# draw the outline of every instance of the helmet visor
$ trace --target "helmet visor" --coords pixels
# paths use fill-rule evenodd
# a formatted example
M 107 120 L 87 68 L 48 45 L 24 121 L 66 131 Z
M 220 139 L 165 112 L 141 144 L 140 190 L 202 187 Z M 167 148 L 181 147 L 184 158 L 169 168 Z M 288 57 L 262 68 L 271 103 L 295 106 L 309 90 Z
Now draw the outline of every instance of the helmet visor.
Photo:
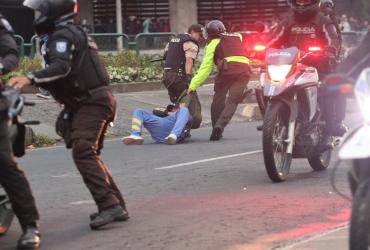
M 297 6 L 302 6 L 302 7 L 311 5 L 311 3 L 312 5 L 314 1 L 312 0 L 296 0 L 295 3 Z
M 40 8 L 40 7 L 44 1 L 45 0 L 25 0 L 23 3 L 24 6 L 30 8 L 34 10 L 39 10 Z

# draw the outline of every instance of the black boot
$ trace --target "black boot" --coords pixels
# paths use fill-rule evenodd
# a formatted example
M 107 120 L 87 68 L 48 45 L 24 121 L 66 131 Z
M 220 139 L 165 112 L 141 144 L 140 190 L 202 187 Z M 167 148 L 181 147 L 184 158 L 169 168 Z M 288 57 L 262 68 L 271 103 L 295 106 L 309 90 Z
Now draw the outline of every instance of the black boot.
M 121 206 L 116 206 L 102 211 L 90 222 L 90 226 L 92 230 L 96 230 L 110 223 L 119 219 L 122 221 L 128 220 L 129 218 L 128 212 L 124 210 Z
M 121 221 L 126 221 L 128 219 L 126 215 L 126 214 L 121 215 L 123 216 L 117 216 L 114 221 L 120 222 Z M 90 216 L 89 216 L 91 221 L 95 220 L 95 218 L 100 214 L 97 212 L 90 214 Z
M 210 139 L 212 141 L 218 141 L 223 137 L 222 133 L 223 135 L 223 129 L 219 127 L 215 127 L 212 132 Z
M 331 135 L 334 136 L 340 137 L 344 136 L 345 133 L 347 133 L 348 129 L 344 124 L 342 121 L 340 122 L 339 122 L 332 126 L 333 128 L 331 132 Z
M 262 125 L 258 125 L 257 127 L 257 131 L 263 131 L 263 123 Z
M 332 136 L 325 136 L 322 141 L 321 146 L 321 152 L 324 152 L 328 150 L 333 150 L 335 146 L 334 142 L 334 137 Z
M 18 241 L 17 249 L 38 249 L 41 243 L 41 236 L 37 225 L 36 224 L 34 225 L 30 225 L 25 227 L 24 232 Z

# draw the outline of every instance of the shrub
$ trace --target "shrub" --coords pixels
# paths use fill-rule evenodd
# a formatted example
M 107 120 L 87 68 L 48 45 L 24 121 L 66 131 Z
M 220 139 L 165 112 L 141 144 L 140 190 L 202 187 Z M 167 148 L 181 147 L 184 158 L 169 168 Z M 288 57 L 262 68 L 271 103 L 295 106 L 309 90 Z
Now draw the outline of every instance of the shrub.
M 157 55 L 152 56 L 144 55 L 138 55 L 130 50 L 124 50 L 119 53 L 114 55 L 110 54 L 103 57 L 109 73 L 112 82 L 119 82 L 148 81 L 159 80 L 162 78 L 162 74 L 163 70 L 160 62 L 149 62 L 159 56 Z
M 109 54 L 102 57 L 106 66 L 112 82 L 121 82 L 148 81 L 159 80 L 162 78 L 162 74 L 163 70 L 160 62 L 151 63 L 150 60 L 161 58 L 157 55 L 150 56 L 146 55 L 138 55 L 130 50 L 124 50 L 116 54 Z M 20 66 L 17 71 L 12 72 L 5 76 L 0 79 L 6 81 L 12 77 L 17 76 L 26 75 L 31 72 L 36 71 L 41 69 L 41 58 L 36 58 L 32 59 L 27 57 L 25 57 L 20 64 Z

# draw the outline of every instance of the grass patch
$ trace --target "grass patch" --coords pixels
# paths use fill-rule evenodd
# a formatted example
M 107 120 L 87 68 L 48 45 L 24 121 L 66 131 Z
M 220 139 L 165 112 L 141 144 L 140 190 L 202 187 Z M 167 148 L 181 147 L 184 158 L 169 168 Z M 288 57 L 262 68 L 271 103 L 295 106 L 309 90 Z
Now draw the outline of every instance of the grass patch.
M 35 135 L 33 139 L 33 141 L 32 146 L 37 147 L 48 147 L 56 145 L 59 141 L 55 139 L 50 138 L 44 135 Z

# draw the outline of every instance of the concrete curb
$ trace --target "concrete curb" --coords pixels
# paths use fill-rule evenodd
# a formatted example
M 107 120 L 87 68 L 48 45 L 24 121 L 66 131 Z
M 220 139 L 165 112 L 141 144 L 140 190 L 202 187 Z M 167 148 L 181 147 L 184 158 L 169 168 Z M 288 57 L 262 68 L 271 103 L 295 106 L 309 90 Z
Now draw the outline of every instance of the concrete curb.
M 152 81 L 150 82 L 142 82 L 120 83 L 111 83 L 110 86 L 109 86 L 114 94 L 125 93 L 137 92 L 150 91 L 162 90 L 166 88 L 162 85 L 162 81 Z M 28 94 L 35 94 L 39 93 L 39 91 L 37 87 L 33 86 L 29 86 L 23 89 L 23 93 Z M 215 75 L 213 75 L 206 80 L 204 84 L 209 84 L 214 83 L 215 79 Z M 252 76 L 251 81 L 255 81 L 258 80 L 258 76 Z
M 155 81 L 153 82 L 145 82 L 125 83 L 113 83 L 109 86 L 113 93 L 117 94 L 120 93 L 140 92 L 145 91 L 161 90 L 165 88 L 164 87 L 161 82 L 162 81 Z M 35 94 L 39 93 L 39 91 L 37 87 L 33 86 L 29 86 L 29 87 L 24 88 L 22 92 L 25 94 Z
M 121 83 L 111 83 L 109 86 L 112 91 L 114 94 L 127 93 L 136 92 L 151 91 L 164 90 L 165 88 L 162 83 L 162 81 L 153 81 L 149 82 L 143 82 Z M 35 94 L 39 93 L 38 87 L 33 86 L 29 86 L 25 88 L 21 91 L 25 94 Z M 215 76 L 210 76 L 205 82 L 205 84 L 215 83 L 214 82 Z

